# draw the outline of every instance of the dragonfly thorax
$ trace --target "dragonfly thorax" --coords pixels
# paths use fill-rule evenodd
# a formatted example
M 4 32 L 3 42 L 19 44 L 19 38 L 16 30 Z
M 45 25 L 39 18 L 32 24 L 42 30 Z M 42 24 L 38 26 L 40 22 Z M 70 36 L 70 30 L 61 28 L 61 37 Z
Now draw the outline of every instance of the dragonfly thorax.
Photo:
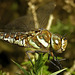
M 28 44 L 29 44 L 33 47 L 37 49 L 42 49 L 40 50 L 45 49 L 49 49 L 50 47 L 50 45 L 51 33 L 48 32 L 50 31 L 45 30 L 41 30 L 41 31 L 37 33 L 33 36 L 28 37 Z

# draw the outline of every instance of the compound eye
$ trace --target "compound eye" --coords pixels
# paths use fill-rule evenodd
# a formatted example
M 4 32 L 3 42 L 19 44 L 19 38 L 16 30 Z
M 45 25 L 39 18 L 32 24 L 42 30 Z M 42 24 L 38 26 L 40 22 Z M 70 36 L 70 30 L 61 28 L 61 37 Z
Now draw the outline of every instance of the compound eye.
M 61 37 L 57 35 L 53 35 L 51 39 L 51 44 L 54 50 L 58 50 L 61 49 Z

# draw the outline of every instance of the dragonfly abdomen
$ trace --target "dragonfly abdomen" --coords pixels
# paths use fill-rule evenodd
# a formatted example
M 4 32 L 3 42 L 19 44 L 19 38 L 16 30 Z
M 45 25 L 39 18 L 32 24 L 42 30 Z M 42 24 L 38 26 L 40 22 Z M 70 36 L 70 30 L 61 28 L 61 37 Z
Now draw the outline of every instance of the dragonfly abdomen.
M 25 38 L 24 40 L 23 36 L 18 36 L 16 32 L 15 34 L 13 33 L 7 33 L 1 32 L 0 35 L 0 39 L 7 41 L 11 43 L 17 44 L 21 46 L 25 46 Z

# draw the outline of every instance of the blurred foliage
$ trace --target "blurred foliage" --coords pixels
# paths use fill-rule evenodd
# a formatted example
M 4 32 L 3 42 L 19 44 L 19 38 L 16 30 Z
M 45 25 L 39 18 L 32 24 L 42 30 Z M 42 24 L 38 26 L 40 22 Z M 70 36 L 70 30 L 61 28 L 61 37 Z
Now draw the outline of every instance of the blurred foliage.
M 66 37 L 68 41 L 68 45 L 66 51 L 62 54 L 57 54 L 57 55 L 62 57 L 65 58 L 66 58 L 66 60 L 61 62 L 61 63 L 64 67 L 68 67 L 70 69 L 65 73 L 62 75 L 67 75 L 68 73 L 73 66 L 75 59 L 75 1 L 73 0 L 52 0 L 53 1 L 55 2 L 56 6 L 52 14 L 54 15 L 54 19 L 51 26 L 51 30 L 50 31 L 56 34 L 57 32 L 57 34 L 61 34 L 62 36 L 66 36 Z M 16 18 L 18 18 L 22 16 L 24 16 L 28 13 L 29 9 L 28 3 L 30 0 L 7 0 L 9 1 L 4 0 L 0 0 L 0 31 L 4 31 L 3 30 L 6 25 L 7 24 Z M 24 55 L 22 51 L 22 54 L 20 53 L 23 49 L 24 50 L 23 48 L 22 50 L 19 46 L 17 49 L 17 46 L 13 47 L 12 45 L 8 45 L 8 48 L 7 46 L 6 48 L 7 45 L 4 43 L 0 41 L 0 50 L 1 48 L 0 52 L 1 56 L 0 57 L 5 54 L 7 54 L 3 57 L 6 59 L 5 57 L 13 58 L 16 61 L 21 63 L 23 61 L 19 61 L 22 60 L 21 55 L 23 54 Z M 46 1 L 46 0 L 32 0 L 31 1 L 37 8 L 38 6 L 38 5 L 46 2 Z M 75 73 L 75 68 L 73 68 L 72 71 L 72 73 L 69 73 L 71 75 L 72 74 L 74 75 Z M 10 69 L 11 67 L 3 70 L 8 71 L 7 69 L 11 70 Z M 3 68 L 1 68 L 5 66 L 0 65 L 0 68 L 4 69 Z M 26 19 L 23 18 L 22 21 L 23 22 L 24 20 L 24 23 Z M 18 52 L 18 50 L 19 50 L 21 49 L 21 51 Z M 47 0 L 47 2 L 48 1 L 52 1 L 51 0 Z M 2 73 L 2 71 L 0 71 L 1 75 Z M 9 46 L 12 48 L 9 49 Z M 10 27 L 12 26 L 9 26 L 6 28 Z M 20 28 L 22 26 L 21 24 Z M 11 49 L 10 53 L 9 51 Z M 4 63 L 6 61 L 5 59 Z M 31 30 L 31 25 L 30 28 Z M 28 30 L 27 27 L 26 29 Z M 18 57 L 17 55 L 18 53 Z M 11 74 L 13 75 L 13 73 Z M 4 47 L 5 46 L 5 49 Z M 25 57 L 26 59 L 26 56 Z M 21 58 L 18 58 L 19 57 Z
M 22 69 L 22 65 L 21 67 L 19 64 L 12 60 L 20 69 L 21 70 L 23 71 L 23 74 L 20 74 L 17 73 L 17 75 L 23 75 L 24 74 L 25 75 L 56 75 L 67 69 L 68 68 L 63 69 L 53 73 L 51 73 L 47 70 L 48 68 L 49 67 L 45 65 L 45 61 L 46 63 L 48 58 L 45 58 L 45 55 L 43 58 L 43 54 L 39 54 L 39 57 L 36 59 L 35 59 L 34 63 L 35 61 L 34 68 L 33 65 L 31 69 L 28 70 L 30 71 L 26 71 L 23 67 Z
M 6 72 L 4 72 L 0 71 L 0 75 L 6 75 Z
M 53 33 L 57 33 L 63 36 L 65 35 L 66 38 L 66 35 L 68 35 L 68 34 L 70 35 L 69 33 L 71 33 L 71 30 L 74 31 L 74 26 L 72 27 L 71 24 L 68 22 L 68 24 L 64 24 L 60 20 L 57 20 L 56 25 L 52 25 L 51 30 L 50 31 L 52 31 Z M 65 35 L 65 34 L 67 34 Z M 59 31 L 58 31 L 59 30 Z

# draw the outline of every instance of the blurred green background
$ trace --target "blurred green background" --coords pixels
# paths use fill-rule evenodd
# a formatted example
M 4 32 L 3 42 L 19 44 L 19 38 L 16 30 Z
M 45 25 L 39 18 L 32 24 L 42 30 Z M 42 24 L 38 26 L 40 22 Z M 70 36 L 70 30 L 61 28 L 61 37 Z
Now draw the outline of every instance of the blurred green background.
M 50 1 L 54 3 L 56 6 L 57 7 L 53 7 L 53 5 L 49 7 L 51 9 L 47 11 L 44 10 L 43 14 L 42 12 L 41 11 L 41 9 L 37 9 L 36 13 L 38 16 L 38 20 L 40 20 L 40 21 L 44 23 L 41 24 L 40 22 L 40 28 L 44 27 L 45 28 L 48 21 L 47 21 L 49 17 L 50 13 L 51 14 L 55 17 L 54 18 L 52 22 L 50 30 L 52 33 L 59 34 L 66 37 L 68 41 L 68 43 L 66 51 L 61 54 L 57 54 L 57 55 L 66 59 L 65 61 L 61 61 L 61 65 L 62 63 L 63 67 L 65 67 L 69 68 L 68 71 L 64 72 L 63 75 L 73 75 L 75 74 L 74 70 L 75 72 L 75 0 L 0 0 L 0 31 L 10 32 L 15 31 L 26 31 L 33 30 L 35 29 L 33 21 L 33 18 L 31 13 L 29 9 L 30 8 L 28 4 L 28 2 L 33 2 L 31 3 L 37 7 L 35 8 L 39 7 L 40 8 L 43 3 L 43 7 L 45 5 L 47 1 L 50 2 Z M 22 63 L 25 59 L 26 62 L 25 58 L 28 58 L 25 56 L 24 49 L 25 48 L 19 47 L 16 45 L 10 44 L 1 40 L 0 41 L 0 70 L 2 70 L 10 73 L 10 75 L 14 75 L 13 74 L 17 68 L 14 66 L 13 68 L 13 64 L 10 60 L 11 58 L 18 62 L 18 63 Z M 46 20 L 43 22 L 42 18 L 43 16 Z M 13 20 L 17 19 L 15 18 L 19 18 L 17 22 L 17 20 L 13 22 Z M 47 8 L 46 6 L 45 9 Z M 41 16 L 41 12 L 42 14 L 42 15 Z M 30 23 L 28 22 L 31 21 Z M 19 17 L 22 17 L 20 18 Z

